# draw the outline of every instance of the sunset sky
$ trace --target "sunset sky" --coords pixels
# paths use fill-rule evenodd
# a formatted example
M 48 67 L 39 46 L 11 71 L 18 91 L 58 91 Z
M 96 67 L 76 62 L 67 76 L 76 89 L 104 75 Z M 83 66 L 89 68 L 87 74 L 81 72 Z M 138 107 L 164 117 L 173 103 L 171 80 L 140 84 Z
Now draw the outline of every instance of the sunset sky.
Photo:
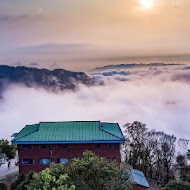
M 37 88 L 35 84 L 32 88 L 28 88 L 22 84 L 10 84 L 3 92 L 3 99 L 0 99 L 0 125 L 5 128 L 2 135 L 7 138 L 13 133 L 18 131 L 27 124 L 32 124 L 41 121 L 93 120 L 99 120 L 109 122 L 118 122 L 122 127 L 126 122 L 140 121 L 147 124 L 150 128 L 159 130 L 185 138 L 189 138 L 190 108 L 189 98 L 190 94 L 190 65 L 151 65 L 142 67 L 128 68 L 121 70 L 117 67 L 103 71 L 92 71 L 95 67 L 113 64 L 144 63 L 157 62 L 190 64 L 190 0 L 0 0 L 0 65 L 22 66 L 52 69 L 61 68 L 76 71 L 83 71 L 98 84 L 90 87 L 79 85 L 78 91 L 50 92 L 43 88 Z M 58 88 L 61 82 L 50 76 L 49 81 L 53 80 Z
M 100 65 L 124 63 L 138 62 L 184 62 L 188 63 L 190 59 L 190 10 L 190 0 L 68 0 L 34 0 L 30 1 L 22 0 L 0 0 L 0 65 L 6 64 L 15 66 L 19 65 L 53 68 L 59 67 L 72 70 L 88 70 Z

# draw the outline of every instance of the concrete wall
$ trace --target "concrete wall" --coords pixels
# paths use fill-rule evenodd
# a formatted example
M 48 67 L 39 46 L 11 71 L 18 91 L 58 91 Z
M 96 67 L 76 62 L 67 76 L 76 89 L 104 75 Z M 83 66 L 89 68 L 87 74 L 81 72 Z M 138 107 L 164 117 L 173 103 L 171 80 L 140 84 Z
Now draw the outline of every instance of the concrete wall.
M 107 159 L 114 159 L 117 161 L 116 162 L 120 163 L 121 159 L 120 152 L 120 146 L 119 144 L 115 144 L 115 149 L 109 148 L 109 144 L 102 144 L 102 146 L 100 149 L 96 149 L 93 144 L 71 144 L 69 145 L 69 149 L 59 149 L 57 145 L 56 144 L 52 144 L 50 149 L 41 149 L 40 150 L 39 145 L 33 145 L 32 149 L 27 149 L 29 150 L 22 149 L 22 145 L 18 145 L 19 167 L 19 173 L 24 173 L 26 174 L 31 171 L 39 172 L 49 166 L 38 163 L 41 158 L 51 158 L 53 162 L 57 163 L 57 159 L 62 158 L 66 158 L 71 159 L 75 157 L 81 157 L 84 151 L 87 150 L 93 151 L 97 156 L 103 157 Z M 22 163 L 22 159 L 34 159 L 34 164 L 30 165 L 23 165 Z

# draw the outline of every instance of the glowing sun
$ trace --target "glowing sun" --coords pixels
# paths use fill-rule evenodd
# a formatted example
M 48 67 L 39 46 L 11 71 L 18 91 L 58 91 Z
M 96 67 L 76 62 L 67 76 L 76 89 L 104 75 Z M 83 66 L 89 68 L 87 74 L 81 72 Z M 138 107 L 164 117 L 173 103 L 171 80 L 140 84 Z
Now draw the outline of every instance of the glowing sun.
M 142 6 L 142 7 L 147 9 L 152 7 L 153 1 L 154 0 L 140 0 L 140 2 Z

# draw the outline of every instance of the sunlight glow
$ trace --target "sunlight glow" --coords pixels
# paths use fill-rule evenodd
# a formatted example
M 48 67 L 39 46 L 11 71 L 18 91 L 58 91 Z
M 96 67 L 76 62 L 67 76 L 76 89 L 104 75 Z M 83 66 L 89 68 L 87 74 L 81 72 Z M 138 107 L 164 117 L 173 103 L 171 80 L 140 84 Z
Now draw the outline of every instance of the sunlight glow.
M 147 9 L 152 7 L 153 1 L 154 0 L 140 0 L 140 2 L 142 6 L 142 7 Z

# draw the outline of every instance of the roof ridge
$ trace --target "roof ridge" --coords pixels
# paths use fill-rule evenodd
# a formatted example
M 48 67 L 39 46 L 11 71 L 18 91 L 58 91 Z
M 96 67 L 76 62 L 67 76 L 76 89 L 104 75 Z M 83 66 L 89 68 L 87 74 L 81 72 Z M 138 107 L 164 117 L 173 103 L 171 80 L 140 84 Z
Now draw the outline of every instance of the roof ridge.
M 38 125 L 37 129 L 27 134 L 20 137 L 16 139 L 13 139 L 12 141 L 20 139 L 29 135 L 33 133 L 38 131 L 40 126 L 40 124 L 35 124 L 31 125 L 26 125 L 19 133 L 27 126 L 29 126 Z M 15 138 L 16 138 L 16 137 L 15 136 Z
M 99 121 L 84 121 L 80 120 L 82 121 L 48 121 L 50 122 L 47 121 L 43 122 L 39 122 L 39 124 L 42 123 L 61 123 L 74 122 L 101 122 Z
M 105 130 L 101 127 L 102 126 L 100 121 L 100 126 L 99 125 L 100 130 L 104 131 L 104 132 L 109 134 L 120 139 L 120 140 L 124 140 L 124 139 L 119 137 L 116 135 Z M 119 125 L 118 124 L 117 122 L 117 124 L 119 128 L 120 129 Z M 124 135 L 122 134 L 121 132 L 122 136 Z M 120 130 L 120 131 L 121 131 L 122 130 Z
M 117 124 L 119 123 L 113 122 L 101 122 L 102 123 L 113 124 Z
M 122 135 L 124 140 L 125 140 L 125 137 L 119 125 L 119 123 L 117 123 L 117 124 Z

